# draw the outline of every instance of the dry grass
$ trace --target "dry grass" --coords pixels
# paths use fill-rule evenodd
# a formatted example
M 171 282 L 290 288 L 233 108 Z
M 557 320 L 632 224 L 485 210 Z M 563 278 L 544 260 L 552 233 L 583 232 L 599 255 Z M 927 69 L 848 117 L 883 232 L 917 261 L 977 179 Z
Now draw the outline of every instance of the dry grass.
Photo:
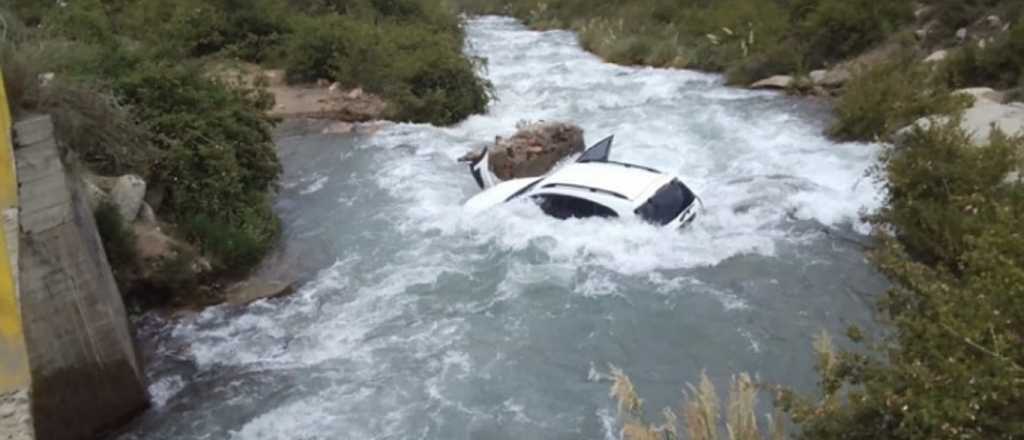
M 685 399 L 681 412 L 685 430 L 679 431 L 679 416 L 669 408 L 662 410 L 663 422 L 660 426 L 648 422 L 643 418 L 642 402 L 631 380 L 621 369 L 614 366 L 610 368 L 613 380 L 610 395 L 618 401 L 619 415 L 623 420 L 621 438 L 625 440 L 674 440 L 682 438 L 693 440 L 717 440 L 722 437 L 719 423 L 723 415 L 723 409 L 715 387 L 706 373 L 702 371 L 699 385 L 688 384 L 684 392 Z M 756 413 L 759 387 L 749 374 L 742 373 L 732 377 L 728 401 L 724 410 L 725 430 L 728 440 L 781 440 L 785 438 L 785 416 L 779 407 L 768 417 L 764 433 L 758 426 Z M 815 342 L 816 347 L 828 348 L 831 342 L 820 335 Z M 684 432 L 686 437 L 680 437 L 679 432 Z
M 717 440 L 718 436 L 719 398 L 714 386 L 705 372 L 702 372 L 699 386 L 695 387 L 691 384 L 687 384 L 688 392 L 683 392 L 687 400 L 682 407 L 687 430 L 692 440 Z
M 48 46 L 26 43 L 19 44 L 0 42 L 0 56 L 11 109 L 16 119 L 34 113 L 48 113 L 53 116 L 58 140 L 98 172 L 109 174 L 122 174 L 128 172 L 142 173 L 156 158 L 158 153 L 149 142 L 144 129 L 132 117 L 131 109 L 122 106 L 109 90 L 57 76 L 44 80 L 48 66 L 52 64 L 47 53 Z
M 756 387 L 748 374 L 743 373 L 733 377 L 730 389 L 730 399 L 727 414 L 727 430 L 730 440 L 752 440 L 761 438 L 757 423 L 755 412 L 757 403 L 757 391 Z

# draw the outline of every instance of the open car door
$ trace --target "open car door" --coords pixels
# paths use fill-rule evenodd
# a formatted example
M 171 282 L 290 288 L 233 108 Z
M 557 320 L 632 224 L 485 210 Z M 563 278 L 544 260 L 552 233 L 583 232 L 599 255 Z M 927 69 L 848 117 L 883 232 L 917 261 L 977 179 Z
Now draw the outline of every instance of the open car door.
M 608 162 L 614 137 L 615 136 L 609 136 L 586 150 L 577 160 L 578 163 L 593 162 Z
M 476 182 L 481 189 L 487 189 L 492 187 L 499 183 L 499 179 L 490 171 L 489 162 L 489 148 L 484 148 L 483 153 L 470 164 L 470 170 Z

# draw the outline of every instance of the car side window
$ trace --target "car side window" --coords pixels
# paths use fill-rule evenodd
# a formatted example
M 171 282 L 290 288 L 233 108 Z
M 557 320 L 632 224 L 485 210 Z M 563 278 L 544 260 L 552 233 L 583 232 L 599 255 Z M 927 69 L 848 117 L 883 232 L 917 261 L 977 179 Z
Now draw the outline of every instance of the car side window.
M 612 209 L 598 203 L 588 200 L 572 196 L 547 194 L 531 197 L 547 215 L 560 219 L 601 217 L 602 218 L 613 218 L 618 217 L 617 213 Z

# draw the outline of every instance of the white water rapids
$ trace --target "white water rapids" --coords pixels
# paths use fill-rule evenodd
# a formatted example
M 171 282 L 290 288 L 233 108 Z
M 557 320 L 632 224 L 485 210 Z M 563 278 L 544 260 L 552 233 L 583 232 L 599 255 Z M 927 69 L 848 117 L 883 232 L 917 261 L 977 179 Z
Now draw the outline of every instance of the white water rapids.
M 681 401 L 680 389 L 706 369 L 721 389 L 731 374 L 744 371 L 809 392 L 816 381 L 810 339 L 821 329 L 840 335 L 852 323 L 872 329 L 874 298 L 886 284 L 865 261 L 861 248 L 839 237 L 866 231 L 858 215 L 877 206 L 880 189 L 865 173 L 876 161 L 877 146 L 832 143 L 821 135 L 829 110 L 820 104 L 770 93 L 726 88 L 719 76 L 686 71 L 614 66 L 582 51 L 571 32 L 531 32 L 510 19 L 487 17 L 470 21 L 468 51 L 489 60 L 486 73 L 496 87 L 497 99 L 488 112 L 450 128 L 397 124 L 373 135 L 297 135 L 279 140 L 286 173 L 277 208 L 285 222 L 284 254 L 306 281 L 295 295 L 242 308 L 222 306 L 174 321 L 148 316 L 140 320 L 155 406 L 118 439 L 593 439 L 616 438 L 615 405 L 608 397 L 607 364 L 616 364 L 629 372 L 652 412 Z M 614 159 L 644 164 L 677 175 L 703 197 L 707 212 L 682 232 L 621 220 L 551 220 L 529 203 L 514 203 L 476 218 L 462 213 L 461 204 L 478 190 L 458 156 L 498 135 L 511 135 L 518 120 L 569 120 L 583 125 L 589 143 L 615 133 Z

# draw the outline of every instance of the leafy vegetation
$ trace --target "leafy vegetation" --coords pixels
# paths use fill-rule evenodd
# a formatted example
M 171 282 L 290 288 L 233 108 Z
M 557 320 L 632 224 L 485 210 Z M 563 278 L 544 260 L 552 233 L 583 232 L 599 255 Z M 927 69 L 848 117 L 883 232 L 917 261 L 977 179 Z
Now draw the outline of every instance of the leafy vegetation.
M 260 85 L 222 81 L 207 68 L 227 60 L 240 60 L 286 70 L 293 81 L 331 80 L 379 94 L 390 102 L 393 119 L 449 125 L 487 108 L 490 86 L 477 75 L 478 62 L 462 55 L 463 32 L 460 19 L 439 0 L 81 0 L 67 1 L 16 0 L 0 8 L 6 27 L 0 57 L 14 113 L 41 112 L 53 114 L 60 141 L 94 172 L 108 175 L 139 174 L 149 182 L 161 218 L 175 223 L 179 233 L 209 257 L 217 274 L 240 274 L 255 266 L 274 243 L 281 227 L 270 206 L 281 169 L 271 135 L 276 121 L 266 115 L 274 100 Z M 112 228 L 104 236 L 113 250 L 124 246 Z M 154 285 L 190 285 L 194 283 L 168 278 L 169 282 L 153 281 Z M 115 265 L 127 264 L 123 259 L 111 258 Z M 166 262 L 175 268 L 184 262 Z
M 1024 91 L 1024 18 L 1023 18 L 1005 34 L 1000 34 L 996 40 L 984 48 L 973 45 L 968 45 L 953 53 L 943 66 L 943 73 L 948 84 L 953 87 L 965 87 L 983 84 L 1006 89 L 1014 89 L 1018 94 Z
M 912 57 L 903 56 L 891 61 L 885 62 L 858 72 L 835 103 L 836 120 L 828 131 L 832 136 L 844 140 L 878 139 L 887 137 L 896 131 L 911 124 L 919 118 L 931 115 L 952 114 L 967 108 L 970 103 L 968 97 L 953 94 L 932 72 L 930 67 L 916 62 Z
M 875 355 L 849 352 L 839 355 L 830 369 L 823 369 L 822 387 L 827 395 L 842 395 L 842 400 L 825 405 L 809 400 L 788 400 L 787 405 L 802 429 L 798 438 L 890 439 L 927 439 L 942 438 L 975 439 L 1014 438 L 1024 435 L 1024 422 L 1018 415 L 1024 411 L 1024 333 L 1021 320 L 1024 315 L 1024 243 L 1018 230 L 1024 213 L 1024 186 L 1009 174 L 1020 162 L 1024 139 L 996 135 L 985 148 L 971 145 L 967 134 L 955 122 L 915 131 L 904 144 L 887 152 L 883 167 L 889 191 L 888 205 L 874 220 L 895 234 L 880 236 L 883 246 L 874 252 L 873 260 L 894 283 L 880 307 L 895 329 L 890 337 L 876 344 Z

